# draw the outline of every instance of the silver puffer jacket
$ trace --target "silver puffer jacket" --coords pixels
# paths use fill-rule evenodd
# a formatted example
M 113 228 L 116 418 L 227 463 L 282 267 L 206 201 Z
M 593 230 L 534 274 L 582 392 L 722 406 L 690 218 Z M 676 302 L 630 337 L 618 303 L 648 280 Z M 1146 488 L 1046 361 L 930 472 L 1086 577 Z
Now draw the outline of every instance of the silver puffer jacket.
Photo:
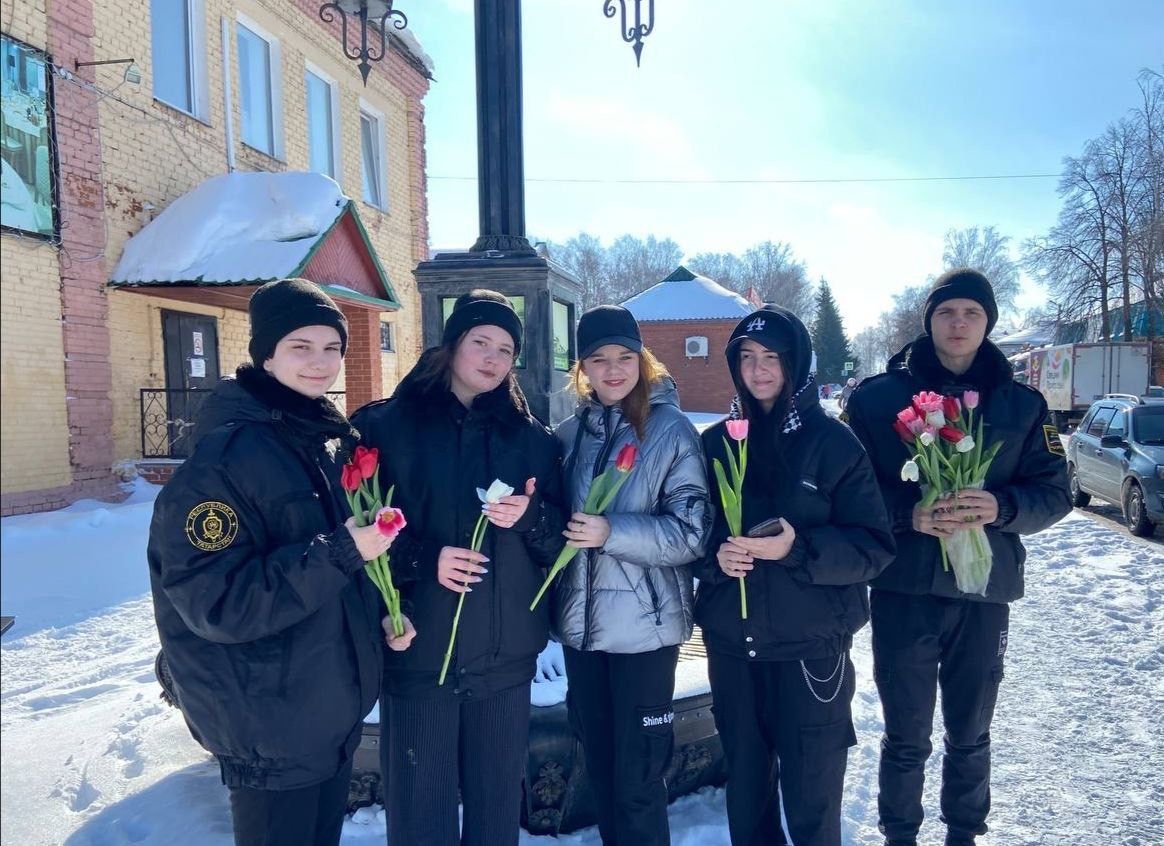
M 581 510 L 594 477 L 612 465 L 621 447 L 632 442 L 639 450 L 634 468 L 606 513 L 612 531 L 603 549 L 581 550 L 558 579 L 551 625 L 556 638 L 573 649 L 639 654 L 686 641 L 693 629 L 693 581 L 689 564 L 702 556 L 712 523 L 705 466 L 700 439 L 689 419 L 680 411 L 674 383 L 667 378 L 654 388 L 643 442 L 618 407 L 606 408 L 590 400 L 580 403 L 575 414 L 556 429 L 565 449 L 566 484 L 573 512 Z

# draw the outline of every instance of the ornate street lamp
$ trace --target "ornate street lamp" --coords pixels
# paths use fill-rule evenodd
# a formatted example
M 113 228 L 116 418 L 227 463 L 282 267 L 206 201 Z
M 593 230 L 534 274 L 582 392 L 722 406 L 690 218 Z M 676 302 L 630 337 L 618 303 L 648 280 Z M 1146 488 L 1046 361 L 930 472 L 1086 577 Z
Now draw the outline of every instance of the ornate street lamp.
M 654 0 L 647 0 L 647 19 L 645 24 L 642 19 L 642 6 L 643 0 L 634 0 L 633 26 L 628 26 L 627 9 L 627 0 L 618 0 L 623 41 L 633 44 L 633 48 L 636 58 L 636 67 L 641 65 L 642 40 L 652 32 L 654 24 Z M 616 11 L 614 0 L 605 0 L 603 8 L 604 15 L 609 18 L 614 18 Z
M 336 0 L 322 5 L 319 12 L 321 19 L 328 24 L 335 20 L 337 11 L 341 24 L 341 42 L 346 56 L 353 61 L 357 61 L 365 86 L 371 69 L 371 62 L 383 60 L 387 46 L 387 22 L 390 17 L 395 30 L 403 30 L 407 25 L 407 19 L 403 12 L 391 9 L 393 0 Z M 348 29 L 348 16 L 358 19 L 360 34 L 360 46 L 358 50 L 349 48 Z M 369 26 L 373 27 L 373 44 L 378 37 L 379 43 L 378 51 L 369 48 Z

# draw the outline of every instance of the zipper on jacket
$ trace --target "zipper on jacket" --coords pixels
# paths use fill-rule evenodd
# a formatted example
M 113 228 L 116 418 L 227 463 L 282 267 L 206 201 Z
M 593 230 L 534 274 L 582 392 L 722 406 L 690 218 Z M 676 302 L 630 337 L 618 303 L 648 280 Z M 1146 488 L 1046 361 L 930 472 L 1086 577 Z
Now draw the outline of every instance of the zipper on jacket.
M 587 651 L 591 636 L 591 625 L 593 596 L 594 558 L 595 550 L 587 549 L 587 584 L 584 611 L 584 634 L 582 644 L 582 651 Z M 603 413 L 604 439 L 603 444 L 599 451 L 592 469 L 592 481 L 600 475 L 605 463 L 613 448 L 614 434 L 611 427 L 612 408 L 604 406 Z M 580 426 L 585 421 L 580 421 Z
M 655 616 L 655 622 L 656 626 L 661 626 L 661 609 L 659 604 L 658 595 L 652 581 L 648 570 L 644 570 L 644 576 L 652 602 L 652 610 Z

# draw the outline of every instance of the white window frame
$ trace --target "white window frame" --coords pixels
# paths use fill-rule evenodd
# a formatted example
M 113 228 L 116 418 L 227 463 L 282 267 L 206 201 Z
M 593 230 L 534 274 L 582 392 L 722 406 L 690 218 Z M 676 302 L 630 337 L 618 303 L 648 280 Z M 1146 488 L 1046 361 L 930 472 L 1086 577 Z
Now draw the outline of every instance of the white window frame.
M 387 171 L 386 124 L 384 112 L 373 106 L 361 97 L 359 103 L 359 110 L 361 119 L 360 134 L 360 150 L 361 186 L 360 193 L 364 203 L 386 213 L 389 209 Z M 375 121 L 377 153 L 379 161 L 379 185 L 381 200 L 379 204 L 370 201 L 363 195 L 363 143 L 362 120 L 365 115 Z
M 305 86 L 305 112 L 308 131 L 308 168 L 310 168 L 311 153 L 310 148 L 311 139 L 310 134 L 311 123 L 306 80 L 306 75 L 309 73 L 319 78 L 328 86 L 330 102 L 331 120 L 332 162 L 332 178 L 342 185 L 343 178 L 342 161 L 342 130 L 341 126 L 339 85 L 337 79 L 309 60 L 305 60 L 304 82 Z
M 238 46 L 238 35 L 237 26 L 241 25 L 268 44 L 269 52 L 270 75 L 269 84 L 270 88 L 273 149 L 269 152 L 253 146 L 245 141 L 241 142 L 247 147 L 281 161 L 285 161 L 285 154 L 283 134 L 283 81 L 281 43 L 279 38 L 247 15 L 238 11 L 236 15 L 235 49 L 237 54 Z M 241 110 L 242 106 L 241 71 L 238 89 L 240 108 L 240 141 L 242 137 Z
M 152 62 L 157 59 L 151 55 L 151 92 L 154 100 L 176 110 L 194 117 L 203 122 L 209 122 L 209 112 L 205 0 L 186 0 L 188 17 L 187 26 L 189 41 L 187 46 L 190 58 L 191 102 L 191 109 L 174 103 L 159 95 L 153 86 L 156 75 L 152 71 Z M 155 23 L 152 19 L 152 2 L 149 6 L 152 50 L 152 28 Z

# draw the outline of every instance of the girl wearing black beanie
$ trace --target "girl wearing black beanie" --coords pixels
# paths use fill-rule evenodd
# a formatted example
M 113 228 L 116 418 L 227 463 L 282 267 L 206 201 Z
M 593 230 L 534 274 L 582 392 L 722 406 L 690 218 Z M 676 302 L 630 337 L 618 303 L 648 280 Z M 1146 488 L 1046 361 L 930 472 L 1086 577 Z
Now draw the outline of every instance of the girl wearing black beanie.
M 230 800 L 236 845 L 335 846 L 340 839 L 354 752 L 379 688 L 382 605 L 363 567 L 392 543 L 374 526 L 356 527 L 343 497 L 339 469 L 357 434 L 325 395 L 340 372 L 348 326 L 336 304 L 307 280 L 284 280 L 263 285 L 250 300 L 252 363 L 219 382 L 198 413 L 192 453 L 157 497 L 150 532 L 148 555 L 156 621 L 172 686 L 168 692 L 180 707 L 194 738 L 217 757 Z M 408 623 L 405 634 L 388 643 L 394 649 L 406 649 L 415 632 Z
M 352 416 L 366 445 L 380 449 L 382 485 L 395 485 L 394 503 L 402 508 L 409 523 L 394 545 L 390 565 L 405 605 L 421 633 L 410 651 L 384 653 L 381 761 L 386 780 L 387 827 L 390 844 L 517 846 L 530 712 L 530 686 L 539 653 L 549 640 L 546 603 L 531 614 L 529 606 L 562 545 L 559 449 L 546 427 L 531 414 L 513 370 L 522 344 L 522 321 L 506 297 L 480 288 L 459 297 L 446 324 L 441 345 L 427 350 L 390 399 L 369 404 Z M 465 594 L 453 654 L 443 685 L 440 673 L 458 600 Z M 489 489 L 495 479 L 513 488 L 513 492 L 484 509 L 476 491 Z M 470 537 L 483 510 L 488 519 L 481 552 L 471 551 Z M 458 799 L 463 807 L 463 824 L 458 822 Z

